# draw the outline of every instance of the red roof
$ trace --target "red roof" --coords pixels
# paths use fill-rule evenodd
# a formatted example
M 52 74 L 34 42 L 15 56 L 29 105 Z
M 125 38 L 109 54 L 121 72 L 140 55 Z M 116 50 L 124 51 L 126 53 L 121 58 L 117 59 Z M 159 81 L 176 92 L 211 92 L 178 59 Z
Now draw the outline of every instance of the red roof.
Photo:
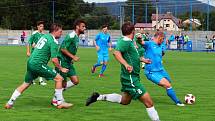
M 152 25 L 152 23 L 136 23 L 134 27 L 137 28 L 153 28 Z

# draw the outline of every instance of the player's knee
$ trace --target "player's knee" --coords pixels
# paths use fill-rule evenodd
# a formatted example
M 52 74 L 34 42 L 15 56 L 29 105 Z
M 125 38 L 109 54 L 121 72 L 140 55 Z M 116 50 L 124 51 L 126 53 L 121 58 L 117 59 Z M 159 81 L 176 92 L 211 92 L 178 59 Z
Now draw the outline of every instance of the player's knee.
M 79 84 L 79 80 L 78 79 L 76 80 L 71 81 L 74 83 L 72 84 L 78 85 Z
M 131 101 L 128 101 L 122 100 L 120 104 L 125 105 L 129 105 Z
M 58 82 L 61 82 L 65 79 L 60 75 L 58 73 L 54 80 Z

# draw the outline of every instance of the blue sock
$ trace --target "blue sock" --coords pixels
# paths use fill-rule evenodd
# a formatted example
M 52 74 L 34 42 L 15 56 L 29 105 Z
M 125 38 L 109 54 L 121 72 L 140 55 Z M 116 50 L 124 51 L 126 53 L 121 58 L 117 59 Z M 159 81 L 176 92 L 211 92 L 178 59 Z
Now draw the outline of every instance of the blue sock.
M 171 86 L 170 88 L 168 88 L 166 89 L 167 93 L 167 95 L 176 103 L 174 104 L 181 103 L 179 99 L 177 97 L 175 93 L 175 92 Z
M 104 74 L 103 73 L 106 69 L 107 65 L 103 64 L 102 69 L 100 72 L 100 74 Z
M 101 64 L 100 63 L 96 63 L 94 66 L 94 68 L 95 68 L 99 66 L 101 66 Z

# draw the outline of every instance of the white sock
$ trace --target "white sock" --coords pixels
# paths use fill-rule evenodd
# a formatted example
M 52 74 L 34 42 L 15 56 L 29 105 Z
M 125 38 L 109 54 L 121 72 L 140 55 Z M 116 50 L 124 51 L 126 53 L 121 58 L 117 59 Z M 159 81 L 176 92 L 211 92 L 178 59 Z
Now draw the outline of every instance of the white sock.
M 99 100 L 103 100 L 113 102 L 121 103 L 121 100 L 122 96 L 118 94 L 114 93 L 112 94 L 105 94 L 101 95 L 96 99 Z
M 150 108 L 146 108 L 147 112 L 149 116 L 152 121 L 160 121 L 159 118 L 158 114 L 154 107 L 154 106 Z
M 8 102 L 9 105 L 13 105 L 13 104 L 16 99 L 17 98 L 22 94 L 17 90 L 15 90 L 12 95 L 9 101 Z
M 55 89 L 55 93 L 54 96 L 59 103 L 63 102 L 64 98 L 63 97 L 62 91 L 63 93 L 63 89 Z
M 39 82 L 43 82 L 43 78 L 41 77 L 39 77 Z
M 69 82 L 68 80 L 65 88 L 66 89 L 67 89 L 75 85 L 71 80 Z

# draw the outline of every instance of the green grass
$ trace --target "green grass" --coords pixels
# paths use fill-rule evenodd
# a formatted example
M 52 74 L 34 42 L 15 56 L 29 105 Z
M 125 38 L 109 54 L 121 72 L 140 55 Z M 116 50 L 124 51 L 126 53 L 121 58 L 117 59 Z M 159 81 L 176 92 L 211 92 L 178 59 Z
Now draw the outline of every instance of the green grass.
M 46 86 L 33 85 L 21 96 L 17 99 L 13 110 L 5 110 L 3 107 L 16 87 L 23 82 L 24 75 L 26 70 L 26 64 L 27 58 L 25 55 L 25 47 L 8 47 L 0 46 L 0 100 L 0 104 L 3 108 L 0 108 L 0 121 L 80 121 L 150 121 L 147 115 L 144 105 L 138 101 L 132 101 L 131 105 L 124 106 L 117 104 L 106 102 L 98 102 L 88 107 L 84 106 L 86 98 L 94 91 L 97 91 L 103 93 L 120 93 L 120 88 L 119 76 L 120 70 L 118 62 L 117 63 L 111 54 L 110 62 L 105 73 L 105 78 L 98 78 L 98 69 L 96 74 L 91 74 L 90 71 L 91 66 L 96 62 L 96 56 L 95 49 L 91 48 L 79 48 L 78 56 L 81 58 L 79 62 L 75 63 L 76 69 L 81 81 L 79 85 L 65 92 L 64 96 L 68 102 L 72 102 L 75 106 L 70 109 L 59 110 L 49 105 L 53 95 L 54 83 L 53 81 L 48 81 L 48 85 Z M 183 100 L 185 94 L 190 93 L 194 94 L 196 97 L 196 103 L 193 105 L 187 105 L 184 107 L 176 107 L 166 94 L 164 89 L 155 85 L 146 79 L 142 71 L 141 78 L 142 82 L 153 99 L 155 106 L 158 111 L 162 121 L 215 121 L 215 87 L 215 53 L 198 53 L 196 52 L 192 53 L 169 51 L 164 57 L 164 64 L 173 81 L 173 86 L 179 98 Z

